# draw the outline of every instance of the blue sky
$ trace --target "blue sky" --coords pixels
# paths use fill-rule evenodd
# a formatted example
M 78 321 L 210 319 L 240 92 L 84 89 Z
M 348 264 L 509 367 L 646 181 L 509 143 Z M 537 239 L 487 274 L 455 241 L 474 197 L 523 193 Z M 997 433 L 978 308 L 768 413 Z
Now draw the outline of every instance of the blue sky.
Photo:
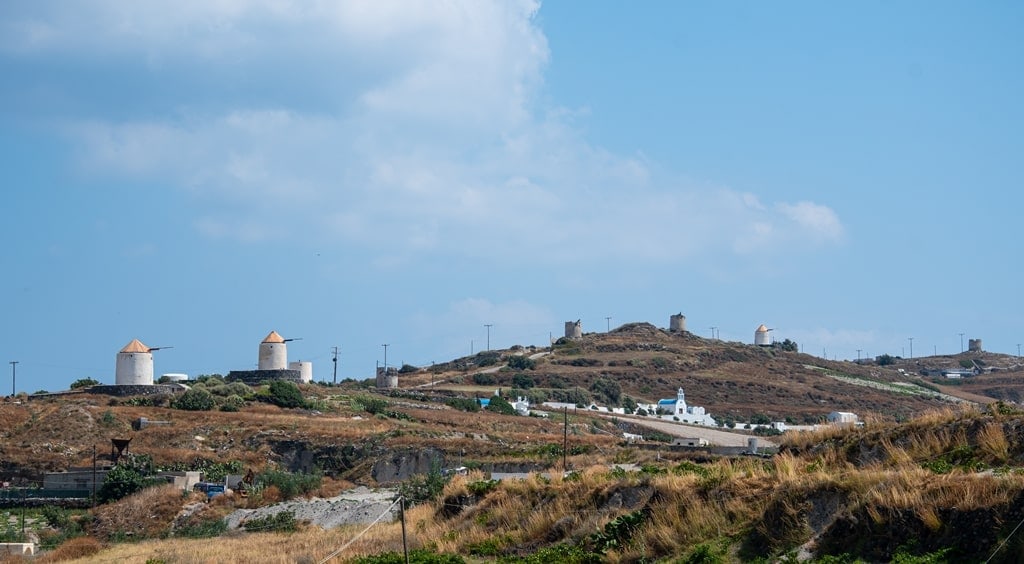
M 18 362 L 18 391 L 55 390 L 87 376 L 112 384 L 116 351 L 133 338 L 170 349 L 155 353 L 155 372 L 200 374 L 252 368 L 260 340 L 272 329 L 291 339 L 290 360 L 313 360 L 315 380 L 331 379 L 331 346 L 341 346 L 339 377 L 370 378 L 388 343 L 388 364 L 428 365 L 483 349 L 490 329 L 491 348 L 545 343 L 569 320 L 582 319 L 585 332 L 640 320 L 667 327 L 669 315 L 682 311 L 695 334 L 749 342 L 761 322 L 818 355 L 841 358 L 881 354 L 914 355 L 960 352 L 960 336 L 983 338 L 987 350 L 1015 354 L 1024 334 L 1018 218 L 1022 207 L 1024 8 L 1013 2 L 761 3 L 450 1 L 298 2 L 192 1 L 132 3 L 84 0 L 76 3 L 17 1 L 0 4 L 0 165 L 5 173 L 2 221 L 0 356 Z

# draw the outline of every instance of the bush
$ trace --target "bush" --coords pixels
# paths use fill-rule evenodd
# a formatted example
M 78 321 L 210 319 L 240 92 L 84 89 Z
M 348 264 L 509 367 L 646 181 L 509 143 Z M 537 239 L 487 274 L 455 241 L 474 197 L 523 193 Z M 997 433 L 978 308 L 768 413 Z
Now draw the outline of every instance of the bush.
M 177 537 L 196 538 L 210 538 L 217 537 L 227 531 L 227 521 L 224 519 L 215 519 L 186 525 L 176 528 L 173 535 Z
M 514 375 L 512 379 L 512 386 L 519 389 L 526 390 L 532 388 L 535 384 L 532 378 L 525 374 L 520 373 Z
M 275 486 L 280 492 L 284 499 L 290 499 L 297 496 L 311 494 L 320 488 L 322 481 L 322 476 L 318 474 L 292 473 L 284 471 L 271 469 L 261 473 L 256 477 L 255 482 L 265 488 Z
M 496 383 L 496 381 L 493 375 L 489 373 L 478 373 L 473 375 L 473 382 L 478 385 L 492 385 Z
M 621 388 L 618 382 L 614 380 L 606 378 L 597 378 L 589 388 L 598 398 L 605 400 L 606 405 L 613 406 L 618 406 L 621 400 Z
M 425 475 L 416 475 L 400 485 L 399 490 L 399 494 L 406 499 L 406 507 L 409 507 L 433 500 L 439 496 L 443 490 L 448 480 L 448 478 L 441 472 L 439 463 L 434 463 L 429 473 Z
M 299 408 L 306 407 L 306 401 L 297 385 L 291 382 L 280 380 L 275 380 L 270 383 L 266 397 L 268 402 L 283 408 Z
M 257 518 L 251 518 L 243 523 L 243 527 L 248 531 L 271 532 L 294 532 L 298 526 L 293 511 L 283 511 L 276 514 Z
M 74 381 L 70 386 L 70 389 L 74 390 L 77 389 L 90 387 L 95 386 L 100 384 L 100 382 L 92 378 L 85 378 Z
M 117 500 L 142 490 L 147 486 L 148 481 L 143 474 L 136 469 L 129 466 L 119 464 L 110 470 L 105 477 L 102 485 L 97 492 L 97 496 L 100 503 L 105 503 Z
M 407 364 L 403 364 L 401 368 L 398 370 L 399 374 L 408 374 L 418 372 L 420 368 Z
M 894 364 L 897 358 L 887 354 L 884 354 L 876 357 L 876 363 L 880 366 L 885 366 Z
M 371 414 L 382 414 L 386 412 L 388 405 L 387 401 L 383 399 L 369 396 L 359 396 L 355 398 L 356 406 L 361 406 L 361 409 Z
M 425 548 L 409 550 L 409 560 L 410 564 L 464 564 L 465 560 L 460 556 L 456 554 L 440 554 L 431 552 Z M 353 560 L 354 564 L 405 564 L 405 559 L 403 554 L 396 552 L 386 552 L 379 554 L 360 557 Z
M 238 412 L 246 404 L 243 398 L 237 395 L 232 395 L 225 398 L 221 403 L 220 410 L 226 412 Z
M 469 412 L 476 412 L 480 411 L 480 404 L 476 399 L 464 398 L 451 398 L 445 401 L 445 404 L 456 409 Z
M 172 407 L 176 409 L 192 411 L 207 411 L 212 410 L 215 406 L 215 401 L 211 393 L 204 389 L 200 388 L 192 388 L 181 395 L 172 402 Z
M 520 355 L 515 355 L 508 358 L 508 367 L 517 370 L 533 370 L 536 366 L 536 361 L 526 356 Z
M 489 411 L 506 415 L 515 415 L 516 413 L 515 408 L 506 400 L 500 396 L 493 396 L 490 401 L 486 409 Z
M 492 366 L 498 363 L 500 359 L 500 353 L 492 351 L 487 351 L 478 353 L 475 358 L 475 364 L 480 367 Z

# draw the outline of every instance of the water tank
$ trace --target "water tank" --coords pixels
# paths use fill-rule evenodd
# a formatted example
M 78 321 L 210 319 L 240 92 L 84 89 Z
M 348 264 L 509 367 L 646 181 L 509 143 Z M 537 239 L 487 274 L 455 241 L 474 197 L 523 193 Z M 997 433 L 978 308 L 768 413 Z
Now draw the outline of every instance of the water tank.
M 765 326 L 767 325 L 761 324 L 755 331 L 754 340 L 754 344 L 760 346 L 767 346 L 771 345 L 770 329 Z
M 282 370 L 287 369 L 287 353 L 285 339 L 275 331 L 271 331 L 264 340 L 260 343 L 258 365 L 258 370 Z
M 969 339 L 969 343 L 968 350 L 971 352 L 983 352 L 982 343 L 982 339 Z
M 188 381 L 188 375 L 181 373 L 166 373 L 161 376 L 161 380 L 170 383 L 177 383 L 184 382 Z
M 136 339 L 132 339 L 117 355 L 115 373 L 115 385 L 153 385 L 153 358 L 151 349 Z
M 670 323 L 669 328 L 671 332 L 685 332 L 686 330 L 685 323 L 686 319 L 682 312 L 674 315 L 670 316 Z
M 583 334 L 582 329 L 581 320 L 574 321 L 576 322 L 570 321 L 565 322 L 565 337 L 569 339 L 577 339 L 581 338 Z
M 289 369 L 299 371 L 302 382 L 307 383 L 311 382 L 313 377 L 312 361 L 296 361 L 289 363 Z

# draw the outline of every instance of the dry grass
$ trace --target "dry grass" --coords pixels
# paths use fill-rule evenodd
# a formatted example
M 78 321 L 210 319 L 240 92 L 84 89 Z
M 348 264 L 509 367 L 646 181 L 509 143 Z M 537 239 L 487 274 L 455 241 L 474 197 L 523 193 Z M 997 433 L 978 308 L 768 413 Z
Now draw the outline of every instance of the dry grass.
M 103 546 L 99 541 L 91 537 L 77 537 L 68 540 L 52 551 L 42 555 L 35 560 L 38 562 L 62 562 L 91 557 L 102 551 Z

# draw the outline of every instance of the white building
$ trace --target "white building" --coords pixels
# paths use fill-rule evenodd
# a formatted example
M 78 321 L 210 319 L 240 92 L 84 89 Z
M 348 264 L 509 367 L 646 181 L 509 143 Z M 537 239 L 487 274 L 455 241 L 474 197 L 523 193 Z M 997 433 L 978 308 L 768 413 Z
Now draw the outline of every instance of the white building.
M 675 399 L 662 399 L 656 404 L 638 404 L 638 407 L 653 413 L 661 413 L 661 418 L 675 420 L 682 422 L 701 425 L 716 426 L 714 418 L 707 414 L 705 408 L 700 406 L 690 406 L 686 403 L 684 390 L 680 387 Z
M 771 346 L 771 341 L 770 330 L 766 325 L 762 324 L 755 330 L 754 340 L 754 344 L 758 346 Z
M 141 342 L 137 339 L 133 339 L 117 354 L 115 372 L 115 385 L 153 385 L 154 381 L 153 377 L 154 371 L 152 349 Z
M 271 331 L 260 344 L 259 348 L 258 365 L 258 370 L 283 370 L 288 368 L 287 357 L 286 340 L 279 334 L 275 331 Z
M 835 411 L 827 414 L 827 421 L 832 424 L 839 425 L 858 425 L 858 416 L 851 412 L 843 412 Z

